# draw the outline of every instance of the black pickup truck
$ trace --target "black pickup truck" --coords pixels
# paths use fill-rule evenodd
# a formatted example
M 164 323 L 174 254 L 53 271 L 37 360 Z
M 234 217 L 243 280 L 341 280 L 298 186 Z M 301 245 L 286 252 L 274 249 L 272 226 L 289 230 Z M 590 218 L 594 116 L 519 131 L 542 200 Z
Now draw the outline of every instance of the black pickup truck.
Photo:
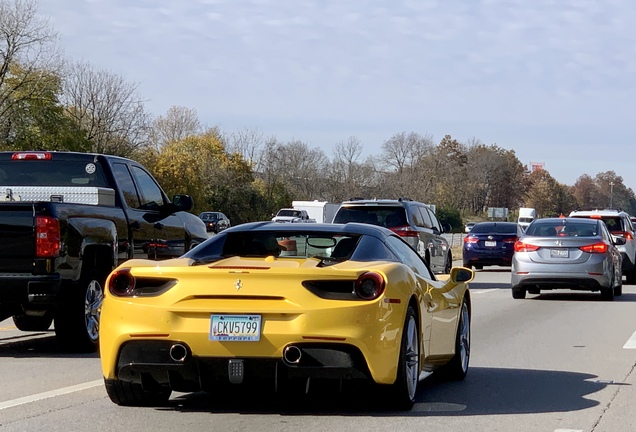
M 175 195 L 171 202 L 156 181 L 144 167 L 130 159 L 106 155 L 66 152 L 0 152 L 0 321 L 12 317 L 17 328 L 26 331 L 43 331 L 54 325 L 57 340 L 64 348 L 75 351 L 94 351 L 98 345 L 99 317 L 105 279 L 115 266 L 130 258 L 165 259 L 179 256 L 209 237 L 201 219 L 189 212 L 194 204 L 189 195 Z

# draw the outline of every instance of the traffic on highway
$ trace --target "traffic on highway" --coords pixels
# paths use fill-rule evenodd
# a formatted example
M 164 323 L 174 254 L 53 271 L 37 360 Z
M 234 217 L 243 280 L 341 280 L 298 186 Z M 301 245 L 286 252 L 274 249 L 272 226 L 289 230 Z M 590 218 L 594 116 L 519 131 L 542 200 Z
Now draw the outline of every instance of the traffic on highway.
M 510 297 L 511 277 L 509 268 L 493 266 L 476 272 L 470 288 L 473 303 L 470 368 L 464 382 L 448 383 L 432 376 L 420 382 L 412 411 L 394 411 L 380 394 L 369 392 L 347 392 L 290 400 L 279 400 L 266 391 L 245 394 L 207 392 L 173 393 L 166 405 L 159 407 L 122 407 L 112 404 L 104 390 L 99 354 L 68 354 L 59 350 L 52 330 L 28 333 L 18 331 L 11 320 L 0 321 L 0 368 L 4 388 L 0 398 L 0 429 L 7 431 L 64 430 L 137 431 L 172 431 L 186 427 L 191 431 L 233 431 L 257 429 L 261 431 L 301 430 L 398 431 L 412 430 L 459 431 L 606 431 L 631 430 L 635 379 L 633 371 L 636 342 L 633 308 L 636 300 L 636 286 L 624 284 L 623 295 L 607 303 L 591 293 L 565 290 L 546 291 L 519 301 Z

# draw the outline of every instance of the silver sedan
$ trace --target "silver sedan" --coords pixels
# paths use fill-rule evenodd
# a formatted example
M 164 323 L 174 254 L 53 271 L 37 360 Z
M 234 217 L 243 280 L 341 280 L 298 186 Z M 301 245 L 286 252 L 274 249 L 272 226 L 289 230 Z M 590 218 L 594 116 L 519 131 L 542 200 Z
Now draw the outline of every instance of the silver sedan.
M 539 294 L 541 290 L 565 289 L 591 291 L 600 291 L 602 300 L 610 300 L 622 294 L 622 257 L 615 245 L 624 244 L 625 239 L 619 238 L 613 239 L 603 222 L 597 219 L 551 218 L 535 220 L 515 244 L 511 270 L 512 296 L 516 299 L 524 299 L 527 292 L 531 294 Z

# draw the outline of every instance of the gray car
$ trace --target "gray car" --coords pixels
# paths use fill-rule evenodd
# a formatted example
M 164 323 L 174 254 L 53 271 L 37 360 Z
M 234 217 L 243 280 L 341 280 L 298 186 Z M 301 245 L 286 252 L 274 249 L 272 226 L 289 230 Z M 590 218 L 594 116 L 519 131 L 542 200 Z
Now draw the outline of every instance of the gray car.
M 381 226 L 391 229 L 401 237 L 415 250 L 419 253 L 433 272 L 447 274 L 451 271 L 453 257 L 449 243 L 442 234 L 451 230 L 450 225 L 442 226 L 431 207 L 423 203 L 407 199 L 402 198 L 398 199 L 363 199 L 344 201 L 334 215 L 333 223 L 347 223 L 351 222 L 364 223 Z
M 625 243 L 625 238 L 613 238 L 602 221 L 598 219 L 556 218 L 537 219 L 530 224 L 523 236 L 516 242 L 511 267 L 512 296 L 516 299 L 524 299 L 527 292 L 531 294 L 539 294 L 541 290 L 565 289 L 589 291 L 600 291 L 602 300 L 610 300 L 622 294 L 622 257 L 616 246 Z

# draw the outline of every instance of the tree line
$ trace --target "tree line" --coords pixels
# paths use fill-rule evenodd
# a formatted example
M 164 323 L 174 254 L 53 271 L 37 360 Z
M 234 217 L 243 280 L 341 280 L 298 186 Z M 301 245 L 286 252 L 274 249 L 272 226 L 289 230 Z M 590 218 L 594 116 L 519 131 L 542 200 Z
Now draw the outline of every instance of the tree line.
M 464 219 L 486 218 L 489 207 L 508 207 L 512 219 L 518 207 L 535 207 L 542 216 L 557 216 L 578 208 L 621 208 L 636 215 L 636 198 L 632 189 L 625 186 L 622 177 L 611 171 L 590 175 L 582 174 L 572 186 L 558 183 L 547 170 L 529 171 L 513 151 L 474 138 L 461 143 L 448 134 L 437 143 L 431 135 L 414 132 L 397 132 L 383 143 L 378 154 L 363 156 L 364 145 L 355 135 L 335 144 L 330 156 L 321 148 L 313 148 L 299 140 L 282 142 L 274 136 L 266 137 L 258 130 L 224 131 L 201 124 L 195 109 L 173 105 L 164 115 L 154 116 L 147 112 L 142 98 L 137 92 L 137 85 L 114 73 L 96 68 L 89 63 L 73 61 L 62 57 L 56 32 L 38 12 L 37 0 L 0 0 L 0 150 L 65 150 L 111 154 L 136 159 L 149 168 L 170 196 L 175 193 L 189 193 L 195 200 L 195 212 L 216 210 L 225 212 L 234 224 L 267 219 L 281 207 L 290 206 L 292 200 L 322 200 L 337 203 L 354 197 L 373 198 L 408 198 L 436 205 L 440 219 L 460 229 Z

